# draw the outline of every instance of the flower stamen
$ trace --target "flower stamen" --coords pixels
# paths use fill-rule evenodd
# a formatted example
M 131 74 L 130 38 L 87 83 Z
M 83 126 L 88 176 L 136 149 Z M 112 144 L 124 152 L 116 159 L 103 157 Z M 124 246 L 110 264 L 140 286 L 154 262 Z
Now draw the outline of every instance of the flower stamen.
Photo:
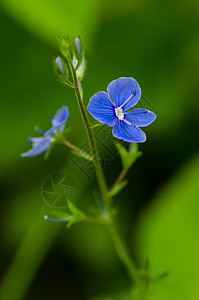
M 134 88 L 133 92 L 127 99 L 120 107 L 122 107 L 126 105 L 132 98 L 132 97 L 136 95 L 136 92 Z
M 135 125 L 125 119 L 123 120 L 126 124 L 131 125 Z
M 116 107 L 115 110 L 116 115 L 119 120 L 123 120 L 124 119 L 124 115 L 123 111 L 121 107 Z

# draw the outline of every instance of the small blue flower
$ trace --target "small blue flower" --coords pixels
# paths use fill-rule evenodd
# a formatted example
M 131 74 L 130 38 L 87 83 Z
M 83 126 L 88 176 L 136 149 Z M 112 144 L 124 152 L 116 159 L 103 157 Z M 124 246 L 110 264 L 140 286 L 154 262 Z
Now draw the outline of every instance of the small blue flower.
M 156 118 L 156 115 L 152 112 L 146 109 L 141 108 L 137 108 L 131 111 L 127 111 L 132 107 L 137 104 L 141 96 L 141 90 L 136 80 L 132 78 L 122 77 L 118 79 L 113 81 L 109 84 L 107 89 L 108 93 L 101 91 L 92 96 L 89 103 L 87 108 L 90 114 L 97 120 L 102 123 L 106 123 L 108 126 L 113 127 L 112 132 L 115 137 L 122 139 L 128 142 L 133 142 L 137 143 L 146 141 L 146 134 L 138 127 L 146 126 L 153 122 Z
M 61 57 L 57 57 L 55 61 L 63 75 L 65 75 L 65 73 L 63 68 L 62 61 Z
M 55 141 L 55 139 L 53 136 L 57 131 L 60 133 L 64 130 L 65 124 L 69 114 L 68 109 L 68 107 L 64 106 L 62 108 L 57 111 L 56 115 L 51 117 L 52 126 L 49 130 L 45 132 L 38 128 L 37 127 L 37 131 L 38 131 L 44 135 L 41 137 L 34 137 L 36 138 L 30 137 L 28 138 L 28 142 L 32 142 L 33 144 L 32 149 L 26 152 L 21 154 L 22 157 L 30 157 L 38 155 L 44 152 L 50 147 L 51 143 Z

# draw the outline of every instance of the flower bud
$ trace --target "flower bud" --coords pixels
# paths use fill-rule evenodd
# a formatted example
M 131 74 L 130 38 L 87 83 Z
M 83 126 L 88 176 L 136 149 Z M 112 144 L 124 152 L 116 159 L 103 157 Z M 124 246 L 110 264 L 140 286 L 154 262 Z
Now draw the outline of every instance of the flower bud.
M 62 62 L 62 61 L 61 57 L 57 57 L 55 61 L 57 65 L 58 66 L 60 71 L 61 71 L 64 76 L 65 74 L 63 67 Z
M 84 57 L 83 57 L 80 67 L 78 68 L 76 72 L 77 78 L 78 80 L 82 80 L 84 75 L 86 66 Z
M 81 54 L 81 42 L 79 38 L 78 37 L 74 39 L 76 45 L 79 55 Z

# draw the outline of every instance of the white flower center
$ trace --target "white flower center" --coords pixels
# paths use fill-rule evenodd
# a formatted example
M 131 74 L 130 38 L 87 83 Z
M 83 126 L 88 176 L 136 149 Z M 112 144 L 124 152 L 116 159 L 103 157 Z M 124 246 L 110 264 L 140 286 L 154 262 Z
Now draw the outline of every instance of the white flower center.
M 123 111 L 121 107 L 117 107 L 116 109 L 115 107 L 115 112 L 117 117 L 119 120 L 123 120 L 124 116 L 124 115 Z

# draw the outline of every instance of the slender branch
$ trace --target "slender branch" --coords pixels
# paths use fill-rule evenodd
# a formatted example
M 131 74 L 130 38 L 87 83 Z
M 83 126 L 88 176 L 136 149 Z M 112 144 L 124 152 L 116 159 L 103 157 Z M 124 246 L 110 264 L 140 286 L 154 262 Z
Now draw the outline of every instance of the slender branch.
M 75 84 L 72 83 L 66 79 L 65 78 L 65 82 L 70 86 L 74 88 L 76 87 Z
M 79 67 L 79 59 L 78 62 L 75 68 L 75 73 Z
M 111 223 L 111 219 L 110 221 L 109 219 L 104 217 L 98 218 L 90 216 L 84 215 L 84 219 L 83 217 L 82 221 L 86 221 L 88 222 L 100 224 L 107 225 Z M 44 217 L 45 221 L 46 220 L 59 223 L 71 221 L 73 218 L 74 220 L 74 216 L 71 216 L 71 215 L 64 218 L 53 218 L 46 215 Z
M 97 218 L 90 216 L 85 216 L 85 220 L 89 222 L 94 223 L 106 225 L 108 225 L 113 221 L 108 218 L 103 217 L 99 218 Z
M 92 128 L 98 125 L 100 126 L 104 125 L 103 124 L 97 121 L 89 124 L 90 128 Z
M 128 171 L 128 170 L 127 168 L 123 168 L 121 172 L 110 189 L 108 193 L 108 195 L 111 195 L 111 193 L 116 186 L 124 179 Z
M 93 161 L 93 157 L 79 148 L 72 144 L 68 141 L 67 140 L 63 140 L 63 143 L 68 147 L 77 152 L 81 155 L 90 160 Z

